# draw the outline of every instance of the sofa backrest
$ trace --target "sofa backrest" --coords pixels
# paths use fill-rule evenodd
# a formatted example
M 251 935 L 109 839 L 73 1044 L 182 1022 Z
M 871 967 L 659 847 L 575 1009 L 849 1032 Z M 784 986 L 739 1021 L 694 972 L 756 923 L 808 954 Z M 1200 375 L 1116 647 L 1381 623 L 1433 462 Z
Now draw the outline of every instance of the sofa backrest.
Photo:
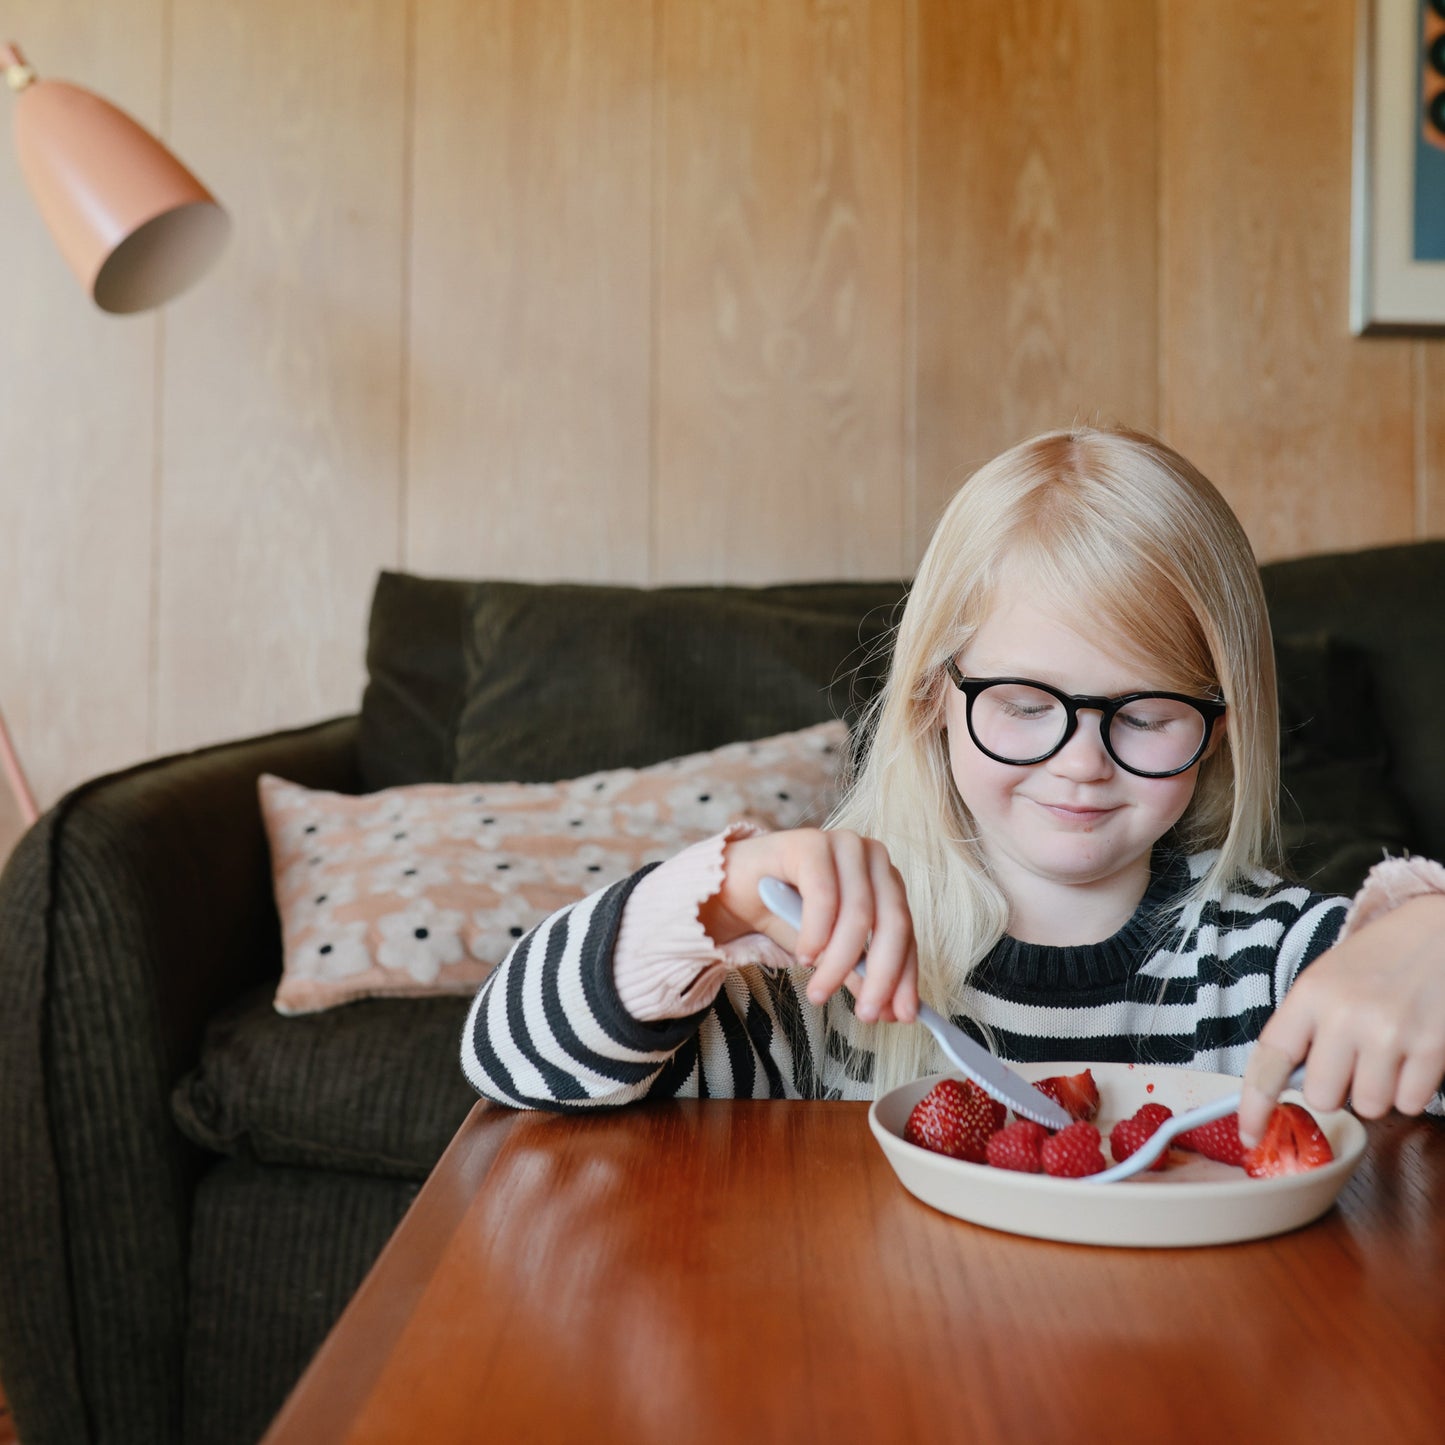
M 1350 710 L 1363 710 L 1384 739 L 1383 775 L 1409 819 L 1410 846 L 1437 858 L 1445 856 L 1445 541 L 1429 541 L 1346 553 L 1322 555 L 1266 564 L 1261 571 L 1276 640 L 1318 638 L 1354 666 L 1343 668 L 1335 692 L 1355 686 L 1355 696 L 1332 696 L 1328 703 L 1339 715 L 1329 726 L 1335 734 L 1348 730 Z
M 683 587 L 648 589 L 619 586 L 437 580 L 387 572 L 379 578 L 372 606 L 359 746 L 363 785 L 369 790 L 419 781 L 550 781 L 614 767 L 638 767 L 725 744 L 790 731 L 838 717 L 852 722 L 878 687 L 906 585 L 901 582 L 819 583 L 764 587 Z
M 361 711 L 359 759 L 365 789 L 434 781 L 549 781 L 614 767 L 637 766 L 841 717 L 852 723 L 880 683 L 907 586 L 899 582 L 657 588 L 434 579 L 384 571 L 373 598 L 367 657 L 369 677 Z M 1445 857 L 1445 541 L 1267 563 L 1261 570 L 1275 635 L 1281 691 L 1285 843 L 1299 872 L 1322 887 L 1348 891 L 1381 852 L 1411 849 Z

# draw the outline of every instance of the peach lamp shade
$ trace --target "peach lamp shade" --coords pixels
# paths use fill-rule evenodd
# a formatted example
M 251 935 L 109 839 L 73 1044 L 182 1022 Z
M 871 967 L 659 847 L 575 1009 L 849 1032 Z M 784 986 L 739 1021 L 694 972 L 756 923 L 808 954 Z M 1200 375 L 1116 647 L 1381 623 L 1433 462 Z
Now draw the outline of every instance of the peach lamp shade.
M 159 141 L 124 112 L 90 92 L 64 82 L 38 79 L 14 44 L 0 44 L 0 67 L 16 97 L 15 134 L 20 166 L 40 212 L 66 262 L 97 305 L 106 312 L 129 313 L 156 307 L 181 293 L 207 270 L 224 246 L 230 227 L 229 217 L 202 184 Z

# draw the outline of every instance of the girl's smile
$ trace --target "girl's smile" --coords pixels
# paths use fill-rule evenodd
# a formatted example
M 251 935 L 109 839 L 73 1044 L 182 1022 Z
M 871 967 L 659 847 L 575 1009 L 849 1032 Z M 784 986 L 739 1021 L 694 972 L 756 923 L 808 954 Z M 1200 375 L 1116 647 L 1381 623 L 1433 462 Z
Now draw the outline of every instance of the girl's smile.
M 1192 799 L 1198 767 L 1168 778 L 1143 778 L 1117 766 L 1102 743 L 1098 711 L 1081 711 L 1075 735 L 1053 756 L 1025 766 L 999 762 L 982 752 L 969 735 L 964 694 L 950 685 L 945 703 L 951 768 L 957 789 L 974 823 L 978 843 L 990 871 L 1010 902 L 1009 933 L 1031 943 L 1099 941 L 1126 923 L 1148 887 L 1152 846 L 1179 821 Z M 1168 679 L 1140 675 L 1140 665 L 1074 628 L 1075 615 L 1035 601 L 1005 596 L 976 632 L 958 663 L 970 677 L 1010 676 L 1036 678 L 1066 691 L 1103 697 L 1161 688 Z

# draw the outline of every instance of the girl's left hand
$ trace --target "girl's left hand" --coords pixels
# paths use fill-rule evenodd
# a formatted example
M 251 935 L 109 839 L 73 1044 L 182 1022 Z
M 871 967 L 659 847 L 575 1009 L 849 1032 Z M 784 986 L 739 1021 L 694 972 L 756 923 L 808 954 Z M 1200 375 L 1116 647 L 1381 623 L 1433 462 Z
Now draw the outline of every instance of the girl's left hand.
M 1418 1115 L 1439 1089 L 1445 1074 L 1445 894 L 1416 896 L 1367 924 L 1319 957 L 1302 972 L 1262 1030 L 1246 1069 L 1239 1115 L 1240 1138 L 1248 1146 L 1260 1139 L 1288 1075 L 1307 1058 L 1304 1098 L 1312 1110 L 1337 1110 L 1348 1099 L 1355 1114 L 1377 1119 L 1392 1108 Z

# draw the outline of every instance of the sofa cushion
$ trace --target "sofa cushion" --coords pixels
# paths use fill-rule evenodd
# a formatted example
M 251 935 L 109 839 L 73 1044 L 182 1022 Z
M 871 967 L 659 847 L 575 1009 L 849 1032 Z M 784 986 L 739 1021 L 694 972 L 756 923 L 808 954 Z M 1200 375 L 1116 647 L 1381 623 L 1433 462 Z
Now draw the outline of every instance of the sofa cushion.
M 458 1048 L 469 999 L 452 997 L 364 1000 L 328 1011 L 291 1019 L 276 1014 L 267 989 L 250 994 L 208 1025 L 198 1065 L 177 1084 L 172 1095 L 172 1114 L 184 1135 L 208 1151 L 275 1164 L 309 1166 L 414 1180 L 424 1179 L 477 1098 L 460 1070 Z
M 420 784 L 356 796 L 310 790 L 266 774 L 259 781 L 284 942 L 284 968 L 274 1005 L 285 1014 L 308 1012 L 376 995 L 472 994 L 522 934 L 557 909 L 723 829 L 732 818 L 746 816 L 774 830 L 823 822 L 836 802 L 847 736 L 844 723 L 835 720 L 780 736 L 729 745 L 637 769 L 614 769 L 554 783 Z
M 192 1209 L 183 1414 L 185 1445 L 254 1445 L 261 1437 L 415 1196 L 418 1183 L 321 1171 L 262 1167 L 249 1160 L 225 1160 L 207 1172 L 198 1185 Z M 117 1431 L 111 1438 L 144 1441 L 150 1437 Z
M 1260 569 L 1276 636 L 1293 636 L 1323 631 L 1362 654 L 1367 662 L 1376 700 L 1375 715 L 1387 743 L 1386 772 L 1395 796 L 1408 813 L 1410 847 L 1436 857 L 1445 856 L 1445 663 L 1441 653 L 1441 620 L 1445 615 L 1445 539 L 1271 563 Z M 1334 706 L 1348 710 L 1355 700 L 1336 694 Z
M 740 740 L 755 739 L 837 718 L 852 721 L 882 681 L 885 649 L 905 591 L 902 583 L 811 584 L 771 587 L 684 587 L 663 589 L 491 582 L 478 584 L 466 646 L 466 691 L 457 729 L 455 781 L 544 781 L 606 768 L 642 765 Z
M 368 677 L 361 706 L 357 757 L 364 792 L 406 784 L 451 781 L 454 769 L 456 728 L 466 690 L 465 645 L 477 583 L 426 578 L 384 571 L 378 576 L 371 605 L 366 655 Z

